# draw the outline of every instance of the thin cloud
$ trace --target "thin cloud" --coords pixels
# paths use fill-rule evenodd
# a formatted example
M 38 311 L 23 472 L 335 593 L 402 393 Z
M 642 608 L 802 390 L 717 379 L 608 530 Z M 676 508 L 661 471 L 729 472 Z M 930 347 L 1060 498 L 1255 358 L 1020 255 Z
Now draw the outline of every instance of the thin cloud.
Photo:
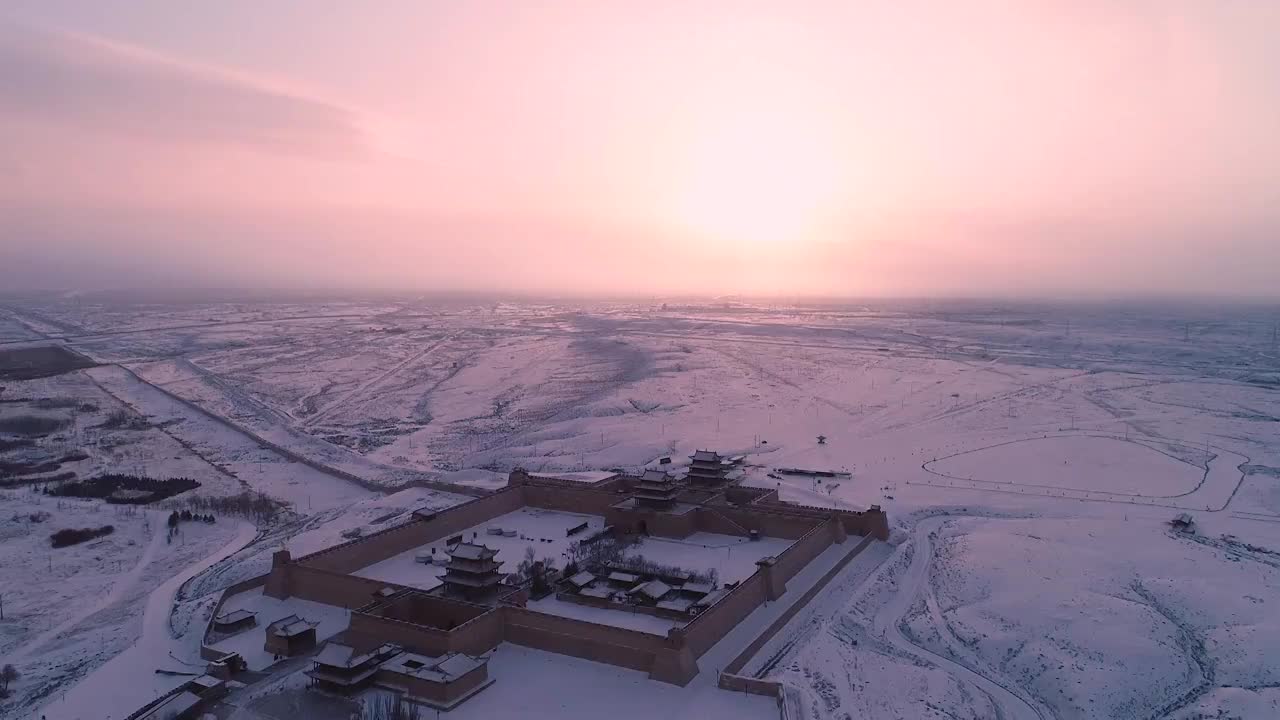
M 149 140 L 243 145 L 267 152 L 329 156 L 365 153 L 367 149 L 357 114 L 348 108 L 262 83 L 221 69 L 186 63 L 131 46 L 86 35 L 0 26 L 0 117 L 62 125 L 77 130 L 100 131 Z

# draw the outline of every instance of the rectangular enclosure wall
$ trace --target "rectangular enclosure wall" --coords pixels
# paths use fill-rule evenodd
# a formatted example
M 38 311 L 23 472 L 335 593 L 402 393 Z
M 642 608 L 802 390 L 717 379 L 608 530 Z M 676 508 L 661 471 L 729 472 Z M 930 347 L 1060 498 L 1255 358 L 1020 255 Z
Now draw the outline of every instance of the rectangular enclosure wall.
M 296 564 L 314 568 L 339 572 L 353 572 L 401 553 L 443 539 L 508 512 L 512 512 L 524 506 L 523 488 L 517 487 L 501 491 L 489 496 L 473 500 L 437 513 L 429 519 L 419 519 L 297 559 Z
M 500 609 L 505 619 L 505 635 L 508 642 L 547 651 L 620 666 L 647 672 L 652 668 L 656 654 L 667 648 L 665 637 L 536 612 L 520 608 L 505 607 Z

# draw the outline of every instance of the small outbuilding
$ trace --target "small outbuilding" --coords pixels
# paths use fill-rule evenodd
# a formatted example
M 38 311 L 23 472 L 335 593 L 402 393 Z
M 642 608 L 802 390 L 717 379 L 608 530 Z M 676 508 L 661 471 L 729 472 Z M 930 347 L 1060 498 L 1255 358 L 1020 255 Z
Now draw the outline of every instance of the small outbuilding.
M 213 619 L 213 629 L 217 632 L 227 634 L 237 633 L 257 626 L 256 613 L 242 609 L 238 609 L 222 613 Z
M 313 623 L 299 617 L 295 614 L 275 621 L 268 625 L 266 631 L 265 651 L 275 655 L 289 657 L 314 650 L 316 646 L 316 627 L 318 623 Z
M 625 586 L 626 590 L 632 588 L 640 579 L 638 575 L 623 572 L 613 571 L 607 577 L 609 582 L 619 586 Z
M 579 591 L 588 586 L 595 581 L 595 577 L 591 572 L 584 571 L 576 574 L 566 580 L 567 584 Z
M 707 582 L 695 582 L 691 581 L 685 583 L 678 589 L 681 594 L 692 596 L 696 599 L 710 594 L 714 589 L 713 583 Z
M 670 586 L 660 580 L 654 579 L 640 585 L 632 589 L 628 594 L 633 598 L 642 602 L 657 603 L 670 593 L 672 589 Z

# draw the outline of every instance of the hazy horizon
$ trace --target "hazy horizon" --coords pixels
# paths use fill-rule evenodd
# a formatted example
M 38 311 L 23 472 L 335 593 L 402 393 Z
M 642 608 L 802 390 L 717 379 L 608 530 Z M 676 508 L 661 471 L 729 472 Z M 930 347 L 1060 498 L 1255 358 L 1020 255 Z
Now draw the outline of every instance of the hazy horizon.
M 1280 5 L 1252 2 L 1002 3 L 808 3 L 792 6 L 746 3 L 546 3 L 535 8 L 387 2 L 375 14 L 363 6 L 18 1 L 0 8 L 0 154 L 7 188 L 0 195 L 0 283 L 6 291 L 266 287 L 284 290 L 513 293 L 523 295 L 838 298 L 1280 299 L 1280 154 L 1274 151 L 1280 111 Z

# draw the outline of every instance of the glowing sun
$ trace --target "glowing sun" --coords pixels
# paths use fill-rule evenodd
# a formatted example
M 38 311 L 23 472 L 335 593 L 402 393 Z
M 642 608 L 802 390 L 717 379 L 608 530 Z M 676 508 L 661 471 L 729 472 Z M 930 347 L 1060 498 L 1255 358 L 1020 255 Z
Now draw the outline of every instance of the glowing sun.
M 743 117 L 702 135 L 685 149 L 681 170 L 672 180 L 672 217 L 679 227 L 705 240 L 770 245 L 800 240 L 831 215 L 839 185 L 834 149 L 822 139 L 827 135 L 784 116 L 767 114 Z

